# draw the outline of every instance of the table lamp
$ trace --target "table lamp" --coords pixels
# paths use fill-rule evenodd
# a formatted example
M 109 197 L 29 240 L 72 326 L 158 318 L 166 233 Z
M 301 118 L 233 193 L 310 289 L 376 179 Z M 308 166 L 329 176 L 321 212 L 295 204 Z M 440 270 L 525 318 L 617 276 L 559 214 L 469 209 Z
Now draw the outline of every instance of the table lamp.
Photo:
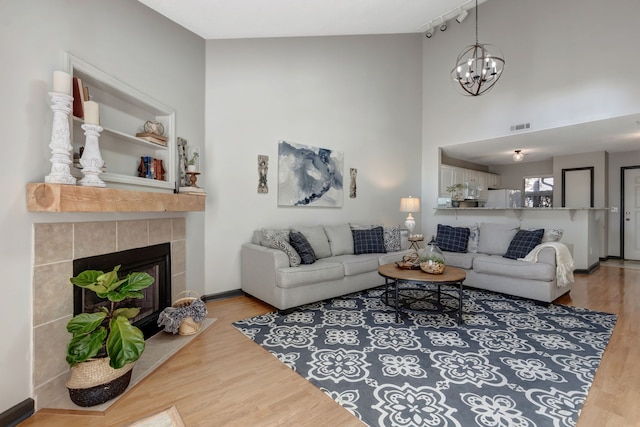
M 415 226 L 415 220 L 412 215 L 413 212 L 420 212 L 420 198 L 414 198 L 410 196 L 406 198 L 401 198 L 400 207 L 400 212 L 408 212 L 408 215 L 404 223 L 405 227 L 409 230 L 409 237 L 411 237 Z

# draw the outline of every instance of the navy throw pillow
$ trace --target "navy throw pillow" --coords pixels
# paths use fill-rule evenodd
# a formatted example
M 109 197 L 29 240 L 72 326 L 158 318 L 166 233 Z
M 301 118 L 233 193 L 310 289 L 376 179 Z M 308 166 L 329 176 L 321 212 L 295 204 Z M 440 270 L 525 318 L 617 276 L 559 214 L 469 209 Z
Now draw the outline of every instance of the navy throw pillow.
M 436 243 L 441 250 L 451 252 L 466 252 L 470 233 L 470 229 L 466 227 L 453 227 L 446 225 L 438 224 L 437 229 Z
M 291 231 L 289 237 L 291 246 L 297 251 L 300 256 L 301 260 L 301 264 L 313 264 L 316 260 L 316 256 L 314 251 L 307 239 L 304 235 L 300 232 Z
M 523 258 L 533 249 L 540 244 L 544 233 L 544 229 L 539 229 L 537 230 L 519 230 L 512 240 L 505 255 L 502 257 L 513 259 Z
M 354 243 L 354 254 L 377 253 L 386 253 L 384 242 L 384 234 L 383 227 L 379 226 L 364 230 L 352 230 L 352 232 Z

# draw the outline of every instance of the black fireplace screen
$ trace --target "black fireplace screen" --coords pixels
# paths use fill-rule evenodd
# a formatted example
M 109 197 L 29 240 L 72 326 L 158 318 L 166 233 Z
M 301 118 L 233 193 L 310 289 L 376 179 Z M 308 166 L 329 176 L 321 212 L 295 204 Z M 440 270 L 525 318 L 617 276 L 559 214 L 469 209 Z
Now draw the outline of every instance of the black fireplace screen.
M 161 311 L 170 305 L 171 292 L 170 243 L 161 244 L 79 259 L 73 260 L 73 275 L 76 276 L 84 270 L 98 270 L 106 272 L 111 271 L 116 265 L 121 265 L 118 274 L 120 278 L 124 278 L 127 274 L 134 272 L 146 272 L 154 278 L 154 284 L 143 290 L 144 298 L 138 299 L 125 300 L 120 303 L 116 303 L 116 309 L 119 304 L 129 307 L 137 307 L 141 309 L 139 315 L 132 320 L 133 324 L 141 329 L 146 339 L 158 332 L 157 319 Z M 93 292 L 74 286 L 74 315 L 86 312 L 95 312 L 100 306 L 111 304 L 108 300 L 100 298 Z

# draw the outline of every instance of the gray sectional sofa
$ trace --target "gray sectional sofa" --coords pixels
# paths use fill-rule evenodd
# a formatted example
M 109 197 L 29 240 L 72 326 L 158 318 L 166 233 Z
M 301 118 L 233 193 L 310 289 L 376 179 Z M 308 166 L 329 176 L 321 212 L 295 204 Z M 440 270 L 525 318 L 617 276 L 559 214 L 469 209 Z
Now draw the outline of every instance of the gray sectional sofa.
M 395 251 L 355 254 L 353 250 L 352 227 L 348 224 L 333 226 L 295 227 L 291 228 L 306 233 L 317 255 L 315 263 L 290 266 L 291 260 L 286 251 L 270 247 L 265 235 L 265 229 L 255 231 L 252 242 L 243 245 L 241 251 L 242 290 L 246 293 L 282 310 L 378 286 L 384 284 L 384 280 L 377 272 L 378 267 L 383 264 L 401 261 L 404 255 L 409 255 L 407 233 L 398 227 L 386 227 L 396 231 L 401 238 L 396 243 Z M 322 234 L 326 235 L 322 242 Z
M 465 252 L 455 252 L 443 251 L 446 264 L 464 269 L 468 275 L 463 285 L 546 302 L 551 302 L 570 291 L 573 283 L 573 263 L 567 247 L 558 241 L 562 234 L 560 230 L 545 230 L 541 244 L 536 248 L 537 256 L 536 262 L 508 258 L 504 257 L 514 237 L 519 230 L 519 224 L 500 224 L 485 223 L 468 227 L 470 231 L 469 243 Z M 562 261 L 570 261 L 558 266 L 557 260 L 559 256 Z
M 395 242 L 394 251 L 355 254 L 353 249 L 352 230 L 360 228 L 343 224 L 335 226 L 296 227 L 280 230 L 285 236 L 291 230 L 302 232 L 307 237 L 317 256 L 314 263 L 297 265 L 299 261 L 291 252 L 287 244 L 275 244 L 269 239 L 271 230 L 256 230 L 252 242 L 243 245 L 241 251 L 242 291 L 282 310 L 382 285 L 385 281 L 377 272 L 378 267 L 383 264 L 401 261 L 404 256 L 410 253 L 406 231 L 390 227 L 400 234 L 400 242 Z M 571 290 L 571 282 L 559 284 L 557 278 L 556 247 L 542 247 L 538 253 L 535 262 L 503 258 L 517 227 L 499 224 L 482 224 L 476 227 L 465 252 L 444 252 L 447 265 L 463 268 L 468 273 L 464 285 L 546 302 L 550 302 Z

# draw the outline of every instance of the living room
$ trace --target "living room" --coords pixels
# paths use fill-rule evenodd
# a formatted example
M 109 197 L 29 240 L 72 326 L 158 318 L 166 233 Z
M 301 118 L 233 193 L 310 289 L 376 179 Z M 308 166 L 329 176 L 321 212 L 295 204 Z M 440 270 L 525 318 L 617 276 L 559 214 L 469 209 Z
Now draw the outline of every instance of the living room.
M 179 218 L 186 220 L 186 286 L 203 295 L 217 295 L 240 290 L 240 248 L 258 227 L 294 224 L 333 223 L 352 221 L 398 224 L 405 218 L 398 208 L 399 199 L 408 195 L 421 195 L 423 205 L 416 231 L 428 236 L 436 230 L 438 147 L 505 135 L 510 124 L 529 120 L 540 129 L 638 113 L 640 109 L 640 87 L 634 83 L 633 70 L 639 69 L 640 61 L 633 53 L 639 35 L 634 20 L 639 11 L 637 1 L 619 1 L 614 7 L 598 1 L 578 2 L 490 0 L 482 4 L 481 38 L 501 47 L 507 58 L 506 72 L 490 95 L 477 98 L 462 97 L 453 90 L 447 76 L 459 50 L 473 41 L 473 27 L 470 21 L 427 39 L 421 34 L 222 40 L 205 40 L 141 4 L 126 0 L 77 2 L 66 0 L 27 2 L 11 0 L 0 5 L 2 49 L 7 65 L 3 67 L 5 102 L 2 132 L 6 160 L 3 175 L 13 186 L 5 185 L 2 230 L 2 264 L 6 277 L 4 291 L 8 303 L 0 315 L 5 345 L 0 350 L 3 385 L 0 395 L 0 413 L 34 396 L 32 326 L 33 224 Z M 64 69 L 63 54 L 67 51 L 175 109 L 177 134 L 202 150 L 202 184 L 208 193 L 205 212 L 181 214 L 139 213 L 50 214 L 26 211 L 25 184 L 42 181 L 50 168 L 48 146 L 52 119 L 48 96 L 53 70 Z M 345 198 L 342 209 L 300 209 L 277 207 L 277 144 L 280 139 L 344 151 L 346 168 L 358 168 L 358 198 Z M 269 155 L 268 194 L 257 194 L 257 155 Z M 611 155 L 610 175 L 619 174 L 619 166 L 640 164 L 640 152 Z M 619 194 L 618 180 L 610 179 L 608 191 L 612 198 Z M 616 245 L 610 245 L 609 257 L 618 255 Z

